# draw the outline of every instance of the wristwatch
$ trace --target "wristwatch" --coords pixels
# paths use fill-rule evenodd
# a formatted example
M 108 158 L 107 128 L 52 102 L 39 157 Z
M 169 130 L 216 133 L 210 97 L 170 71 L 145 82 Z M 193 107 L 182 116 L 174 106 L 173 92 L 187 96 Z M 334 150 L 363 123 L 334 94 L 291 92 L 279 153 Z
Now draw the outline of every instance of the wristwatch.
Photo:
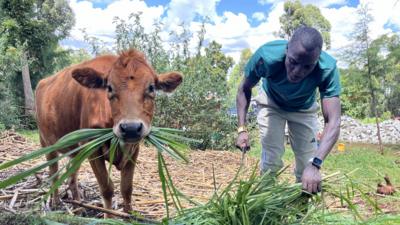
M 323 160 L 317 157 L 314 157 L 310 159 L 309 162 L 314 166 L 319 169 L 321 168 L 323 161 Z
M 239 126 L 237 130 L 238 135 L 239 134 L 243 132 L 247 132 L 247 130 L 246 126 L 242 125 L 244 126 Z

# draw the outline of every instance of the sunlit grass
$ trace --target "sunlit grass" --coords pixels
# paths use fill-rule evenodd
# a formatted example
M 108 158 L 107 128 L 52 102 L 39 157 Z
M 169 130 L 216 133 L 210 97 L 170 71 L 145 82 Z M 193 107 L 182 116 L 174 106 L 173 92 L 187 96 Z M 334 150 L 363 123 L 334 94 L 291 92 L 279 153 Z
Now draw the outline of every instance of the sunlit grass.
M 38 130 L 17 130 L 16 132 L 22 136 L 33 142 L 37 144 L 40 144 L 40 140 Z

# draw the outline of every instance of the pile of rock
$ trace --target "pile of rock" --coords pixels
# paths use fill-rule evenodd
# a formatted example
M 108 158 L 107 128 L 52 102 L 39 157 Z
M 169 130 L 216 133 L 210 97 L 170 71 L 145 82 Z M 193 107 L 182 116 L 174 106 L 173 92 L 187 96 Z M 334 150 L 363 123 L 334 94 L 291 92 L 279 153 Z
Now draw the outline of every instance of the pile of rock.
M 377 130 L 376 124 L 363 124 L 356 120 L 350 117 L 346 116 L 342 116 L 341 131 L 339 139 L 340 140 L 348 142 L 361 143 L 367 143 L 376 144 L 378 143 Z M 400 144 L 400 120 L 387 120 L 380 123 L 380 131 L 383 144 Z M 320 121 L 322 125 L 322 120 L 320 120 Z

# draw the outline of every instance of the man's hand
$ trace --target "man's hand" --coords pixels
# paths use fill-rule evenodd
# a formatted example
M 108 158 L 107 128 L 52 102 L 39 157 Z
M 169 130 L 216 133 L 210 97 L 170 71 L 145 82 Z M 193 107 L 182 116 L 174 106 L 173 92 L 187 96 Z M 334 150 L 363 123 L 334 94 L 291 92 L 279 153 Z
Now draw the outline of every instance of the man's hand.
M 241 132 L 240 134 L 239 132 L 236 142 L 236 147 L 243 151 L 248 151 L 250 149 L 249 138 L 248 132 Z
M 303 190 L 304 190 L 310 193 L 315 194 L 321 191 L 321 182 L 322 178 L 321 177 L 320 170 L 311 164 L 309 164 L 305 169 L 302 176 L 301 181 L 302 179 Z

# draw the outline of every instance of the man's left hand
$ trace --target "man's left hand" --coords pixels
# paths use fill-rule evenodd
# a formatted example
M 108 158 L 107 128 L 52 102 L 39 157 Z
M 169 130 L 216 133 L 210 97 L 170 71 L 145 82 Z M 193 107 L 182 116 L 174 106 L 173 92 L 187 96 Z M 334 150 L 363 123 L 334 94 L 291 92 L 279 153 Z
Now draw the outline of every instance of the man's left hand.
M 321 191 L 321 179 L 322 181 L 320 170 L 311 164 L 309 164 L 305 169 L 304 171 L 301 179 L 302 181 L 303 190 L 304 190 L 310 193 L 315 194 Z

